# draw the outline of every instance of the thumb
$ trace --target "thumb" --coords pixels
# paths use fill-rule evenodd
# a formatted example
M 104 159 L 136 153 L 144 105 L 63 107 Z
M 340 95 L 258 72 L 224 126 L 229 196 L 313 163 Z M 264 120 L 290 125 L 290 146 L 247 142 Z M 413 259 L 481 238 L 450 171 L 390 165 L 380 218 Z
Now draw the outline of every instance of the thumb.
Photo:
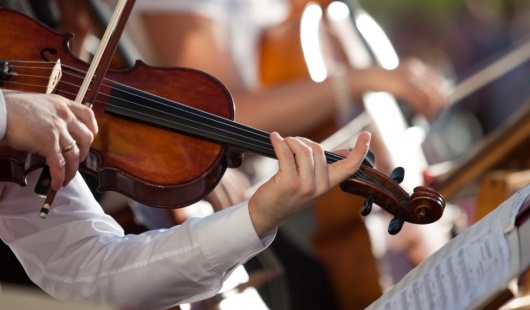
M 368 152 L 370 144 L 371 136 L 370 132 L 362 132 L 358 137 L 357 141 L 355 146 L 344 160 L 341 160 L 330 165 L 330 172 L 329 174 L 331 185 L 334 186 L 340 183 L 345 180 L 356 172 L 359 168 L 363 160 L 366 156 Z

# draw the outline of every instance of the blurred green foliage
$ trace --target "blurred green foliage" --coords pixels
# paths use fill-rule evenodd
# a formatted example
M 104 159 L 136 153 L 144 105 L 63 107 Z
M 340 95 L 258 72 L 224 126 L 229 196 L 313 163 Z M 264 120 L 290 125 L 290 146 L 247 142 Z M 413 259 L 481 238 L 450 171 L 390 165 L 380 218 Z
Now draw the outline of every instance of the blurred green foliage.
M 370 14 L 385 28 L 391 28 L 399 24 L 400 20 L 404 18 L 409 18 L 413 15 L 418 14 L 425 18 L 433 18 L 433 21 L 450 19 L 457 15 L 462 9 L 464 2 L 463 0 L 358 0 L 362 7 Z

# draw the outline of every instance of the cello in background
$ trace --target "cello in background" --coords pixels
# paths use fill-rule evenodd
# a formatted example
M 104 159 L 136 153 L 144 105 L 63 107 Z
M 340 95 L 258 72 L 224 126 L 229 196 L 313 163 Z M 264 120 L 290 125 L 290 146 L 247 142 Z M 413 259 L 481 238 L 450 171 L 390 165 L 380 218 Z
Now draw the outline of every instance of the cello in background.
M 348 65 L 357 68 L 364 68 L 377 61 L 382 66 L 397 64 L 398 60 L 390 44 L 388 44 L 389 51 L 381 51 L 387 58 L 376 58 L 377 53 L 369 49 L 367 38 L 362 36 L 350 16 L 362 11 L 359 6 L 350 5 L 350 13 L 345 3 L 326 0 L 315 2 L 301 1 L 292 1 L 292 11 L 287 21 L 279 26 L 265 33 L 262 41 L 262 55 L 260 64 L 262 83 L 268 85 L 310 76 L 316 81 L 322 81 L 327 77 L 337 79 L 334 75 Z M 376 259 L 372 253 L 369 235 L 363 222 L 355 210 L 363 205 L 363 201 L 343 195 L 337 188 L 317 201 L 315 210 L 316 232 L 314 243 L 316 255 L 325 266 L 342 309 L 364 308 L 381 294 Z M 400 165 L 405 158 L 411 167 L 405 167 L 412 172 L 406 183 L 422 182 L 421 169 L 426 164 L 418 144 L 416 150 L 411 147 L 403 135 L 398 141 L 388 141 L 400 133 L 404 133 L 407 126 L 395 100 L 389 94 L 367 94 L 357 106 L 365 105 L 365 109 L 372 115 L 372 132 L 387 144 L 406 150 L 407 154 L 396 156 L 397 150 L 392 150 L 389 155 L 393 155 Z M 351 109 L 353 105 L 340 80 L 340 73 L 336 85 L 337 96 L 345 109 L 334 118 L 322 123 L 317 130 L 304 134 L 315 140 L 321 141 L 354 117 L 359 112 Z M 378 135 L 383 128 L 393 132 L 392 138 L 384 138 Z M 376 23 L 365 13 L 362 17 L 371 26 L 370 22 Z M 389 121 L 389 112 L 394 112 Z M 337 99 L 330 97 L 330 102 Z M 331 205 L 340 206 L 332 209 Z
M 364 201 L 352 197 L 346 198 L 339 194 L 339 190 L 334 189 L 331 193 L 319 200 L 316 205 L 315 212 L 316 232 L 313 252 L 316 257 L 323 265 L 340 309 L 363 309 L 382 294 L 376 260 L 372 253 L 368 232 L 357 211 Z M 309 1 L 293 0 L 291 12 L 287 20 L 278 26 L 264 33 L 261 43 L 260 73 L 261 81 L 264 86 L 270 85 L 300 78 L 305 78 L 310 75 L 300 40 L 302 29 L 302 16 Z M 340 128 L 335 119 L 329 119 L 316 130 L 305 134 L 313 140 L 321 141 Z M 311 27 L 313 37 L 318 35 L 318 27 Z M 329 209 L 329 204 L 335 204 L 339 207 L 334 210 Z M 326 6 L 332 1 L 320 1 L 320 5 Z M 319 36 L 330 41 L 330 35 Z M 335 259 L 341 259 L 340 263 Z

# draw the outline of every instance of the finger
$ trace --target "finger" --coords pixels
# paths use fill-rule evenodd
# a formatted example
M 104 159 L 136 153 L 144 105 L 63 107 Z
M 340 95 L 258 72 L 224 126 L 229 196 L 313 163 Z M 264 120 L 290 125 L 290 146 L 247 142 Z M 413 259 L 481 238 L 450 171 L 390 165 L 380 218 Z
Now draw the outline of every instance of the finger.
M 313 182 L 314 178 L 314 165 L 313 150 L 307 145 L 303 142 L 301 138 L 286 137 L 285 140 L 294 155 L 295 159 L 296 166 L 295 167 L 298 175 L 301 177 L 303 181 L 309 181 Z
M 429 87 L 428 82 L 424 80 L 421 81 L 417 80 L 412 83 L 412 88 L 410 91 L 413 98 L 411 99 L 415 102 L 413 103 L 417 108 L 417 112 L 426 117 L 431 118 L 436 105 L 433 96 L 431 87 Z
M 68 130 L 70 134 L 76 142 L 77 147 L 79 152 L 78 156 L 80 162 L 84 161 L 86 158 L 90 149 L 91 144 L 94 138 L 93 134 L 85 124 L 80 121 L 76 119 L 69 122 L 68 125 Z
M 276 156 L 278 160 L 279 170 L 282 171 L 287 171 L 285 172 L 296 170 L 296 163 L 294 158 L 293 153 L 283 137 L 282 137 L 276 132 L 272 132 L 270 135 L 272 145 Z
M 61 151 L 65 161 L 64 172 L 64 180 L 62 186 L 67 185 L 73 178 L 76 174 L 78 169 L 80 160 L 79 161 L 80 150 L 75 143 L 72 148 L 68 148 L 71 144 L 76 142 L 72 139 L 65 147 L 63 147 Z
M 60 138 L 68 133 L 63 123 L 60 123 L 58 127 L 51 128 L 45 127 L 46 130 L 41 130 L 43 134 L 38 135 L 39 131 L 32 131 L 35 133 L 34 138 L 37 138 L 30 143 L 37 147 L 33 150 L 29 149 L 30 152 L 37 153 L 46 159 L 46 163 L 49 169 L 51 180 L 51 188 L 56 191 L 60 189 L 64 179 L 65 159 L 61 151 L 61 142 L 65 145 L 68 143 Z
M 78 120 L 82 122 L 92 133 L 93 137 L 98 133 L 98 128 L 97 122 L 92 109 L 81 104 L 68 100 L 67 99 L 67 104 L 69 108 Z
M 362 132 L 358 138 L 355 146 L 347 157 L 343 160 L 337 162 L 329 166 L 329 172 L 330 186 L 334 186 L 338 184 L 355 173 L 358 169 L 368 152 L 371 138 L 371 134 L 368 132 Z
M 448 82 L 446 81 L 441 77 L 439 77 L 438 80 L 436 89 L 438 89 L 436 93 L 440 103 L 440 110 L 448 108 L 450 104 L 450 93 L 449 89 Z
M 51 185 L 52 189 L 56 191 L 60 189 L 64 181 L 65 175 L 65 163 L 66 165 L 65 159 L 61 151 L 58 142 L 57 146 L 48 153 L 43 155 L 46 159 L 47 165 L 48 165 L 51 177 Z
M 409 101 L 416 113 L 423 115 L 428 118 L 432 118 L 441 106 L 441 102 L 438 95 L 439 86 L 436 82 L 436 76 L 435 72 L 418 60 L 411 59 L 404 62 L 402 67 L 406 75 L 405 83 L 408 85 L 403 87 L 403 91 L 402 95 Z
M 434 76 L 428 75 L 425 79 L 424 86 L 422 90 L 425 94 L 425 99 L 426 111 L 425 115 L 430 119 L 434 118 L 438 110 L 442 108 L 443 103 L 440 96 L 439 89 L 438 85 L 435 84 Z
M 317 181 L 320 181 L 316 184 L 320 184 L 320 188 L 319 191 L 327 191 L 330 187 L 328 171 L 328 166 L 327 162 L 324 148 L 319 144 L 314 141 L 311 145 L 313 150 L 313 154 L 315 165 L 315 176 Z
M 428 87 L 427 91 L 429 96 L 428 99 L 431 101 L 429 106 L 431 108 L 429 112 L 431 118 L 434 118 L 439 111 L 444 108 L 449 104 L 446 87 L 447 87 L 443 77 L 435 70 L 428 70 L 425 80 Z
M 318 143 L 306 138 L 300 138 L 305 144 L 311 147 L 314 165 L 314 177 L 316 181 L 316 184 L 320 184 L 321 188 L 320 190 L 328 190 L 329 186 L 328 165 L 327 162 L 324 148 Z

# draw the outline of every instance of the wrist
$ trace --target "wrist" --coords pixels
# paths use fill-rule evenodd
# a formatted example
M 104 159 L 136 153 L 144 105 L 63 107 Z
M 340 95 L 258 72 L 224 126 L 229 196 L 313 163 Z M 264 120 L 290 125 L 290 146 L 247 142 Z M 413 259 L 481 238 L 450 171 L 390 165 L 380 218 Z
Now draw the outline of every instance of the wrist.
M 348 71 L 348 79 L 349 83 L 350 93 L 353 98 L 361 98 L 366 92 L 373 91 L 380 91 L 381 89 L 380 85 L 383 81 L 382 80 L 382 73 L 386 70 L 378 66 L 371 66 L 364 69 L 353 69 Z
M 265 234 L 277 226 L 271 216 L 264 214 L 262 208 L 259 207 L 258 204 L 252 196 L 248 203 L 248 209 L 250 218 L 257 235 L 261 238 Z

